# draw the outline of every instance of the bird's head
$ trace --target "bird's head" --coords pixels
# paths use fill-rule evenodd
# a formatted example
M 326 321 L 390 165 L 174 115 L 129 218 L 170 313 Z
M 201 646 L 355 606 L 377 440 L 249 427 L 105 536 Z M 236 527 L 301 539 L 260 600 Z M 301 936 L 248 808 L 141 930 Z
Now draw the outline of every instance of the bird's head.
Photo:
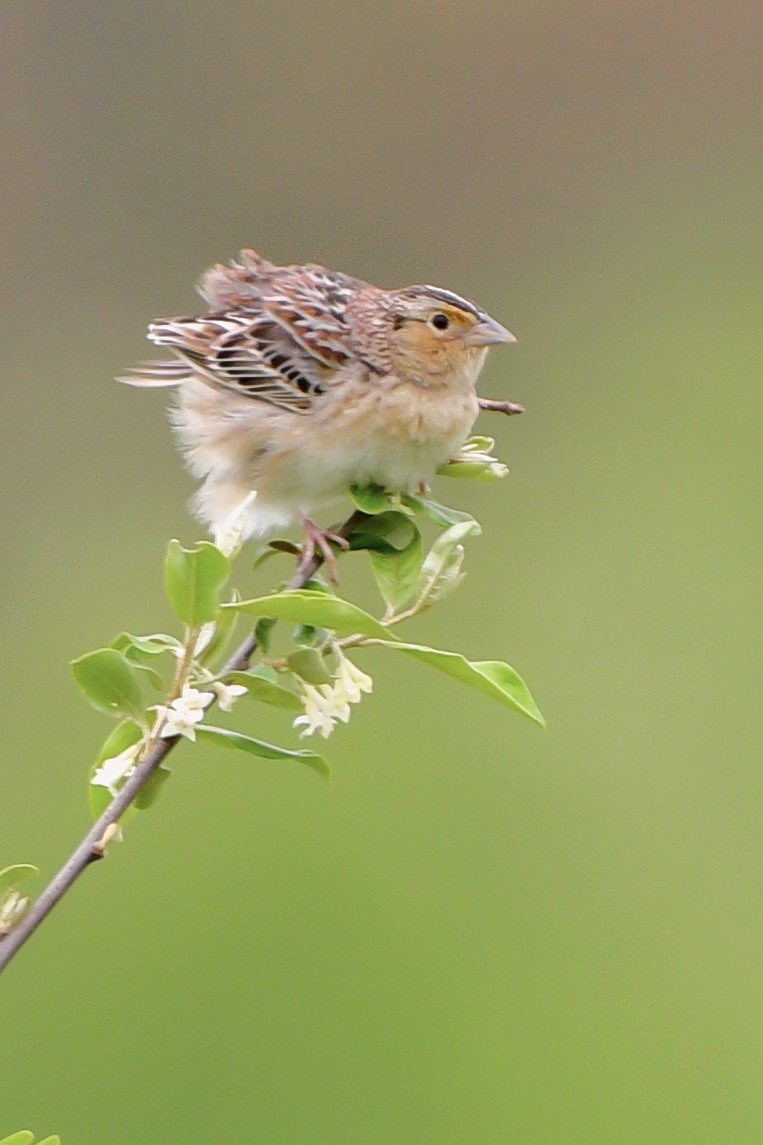
M 418 285 L 387 293 L 385 305 L 389 348 L 393 371 L 422 385 L 447 385 L 451 379 L 475 381 L 488 350 L 491 345 L 514 342 L 515 338 L 508 330 L 471 302 L 449 291 L 426 285 Z

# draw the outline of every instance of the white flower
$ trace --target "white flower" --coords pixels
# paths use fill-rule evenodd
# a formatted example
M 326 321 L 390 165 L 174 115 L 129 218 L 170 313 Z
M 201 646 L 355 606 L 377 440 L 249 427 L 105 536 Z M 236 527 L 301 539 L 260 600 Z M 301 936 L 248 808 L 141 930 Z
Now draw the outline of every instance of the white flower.
M 370 693 L 372 689 L 372 679 L 349 660 L 337 647 L 338 673 L 333 683 L 316 686 L 302 682 L 303 699 L 305 704 L 305 713 L 297 717 L 293 722 L 294 727 L 305 725 L 305 730 L 300 734 L 304 737 L 318 731 L 324 738 L 328 738 L 337 722 L 348 722 L 350 717 L 350 704 L 359 702 L 363 693 Z
M 195 725 L 203 719 L 206 709 L 215 697 L 213 692 L 202 692 L 190 686 L 186 685 L 183 689 L 181 696 L 172 701 L 169 706 L 157 705 L 155 710 L 159 713 L 159 717 L 164 721 L 159 734 L 162 739 L 180 735 L 192 741 L 196 740 Z
M 302 682 L 305 713 L 295 718 L 293 722 L 294 728 L 305 724 L 305 729 L 301 734 L 303 738 L 317 731 L 326 739 L 330 735 L 336 722 L 341 721 L 346 723 L 350 716 L 349 704 L 343 696 L 338 694 L 338 690 L 330 685 L 315 686 Z
M 232 710 L 233 702 L 239 697 L 246 694 L 248 690 L 245 686 L 237 684 L 227 685 L 220 681 L 216 681 L 210 685 L 216 694 L 220 708 L 224 711 L 228 712 Z
M 371 694 L 373 686 L 372 678 L 360 670 L 341 650 L 337 649 L 337 654 L 339 658 L 339 674 L 335 690 L 343 693 L 348 703 L 358 703 L 363 693 Z
M 176 711 L 181 712 L 199 712 L 203 715 L 206 709 L 214 698 L 214 693 L 210 692 L 203 692 L 187 684 L 183 689 L 180 697 L 172 701 L 171 707 Z
M 0 904 L 0 938 L 8 934 L 24 915 L 29 905 L 29 898 L 22 896 L 17 890 L 11 890 Z
M 171 707 L 159 705 L 155 708 L 164 721 L 158 734 L 162 738 L 169 738 L 178 735 L 195 742 L 195 724 L 203 719 L 203 712 L 175 710 Z
M 143 745 L 143 741 L 139 741 L 131 745 L 116 756 L 104 760 L 97 768 L 91 780 L 91 785 L 102 786 L 108 789 L 113 795 L 117 795 L 117 785 L 119 781 L 128 777 L 134 770 L 136 758 Z

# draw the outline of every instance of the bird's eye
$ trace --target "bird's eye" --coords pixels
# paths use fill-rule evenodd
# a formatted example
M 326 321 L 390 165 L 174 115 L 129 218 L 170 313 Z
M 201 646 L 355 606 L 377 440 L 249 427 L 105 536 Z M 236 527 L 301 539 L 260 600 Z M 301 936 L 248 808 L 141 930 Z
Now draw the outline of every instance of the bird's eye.
M 430 320 L 432 326 L 438 330 L 443 331 L 447 329 L 450 325 L 450 319 L 443 313 L 435 313 Z

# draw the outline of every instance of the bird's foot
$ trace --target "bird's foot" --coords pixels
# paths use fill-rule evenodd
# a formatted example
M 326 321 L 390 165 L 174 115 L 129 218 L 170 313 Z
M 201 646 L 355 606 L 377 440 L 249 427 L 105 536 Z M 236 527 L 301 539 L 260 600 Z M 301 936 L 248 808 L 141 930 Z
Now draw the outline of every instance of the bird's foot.
M 336 555 L 332 544 L 338 546 L 340 550 L 347 551 L 350 547 L 349 541 L 344 537 L 330 530 L 323 530 L 309 518 L 303 515 L 302 521 L 305 537 L 298 571 L 303 574 L 319 553 L 326 566 L 329 578 L 334 584 L 338 583 L 336 559 Z

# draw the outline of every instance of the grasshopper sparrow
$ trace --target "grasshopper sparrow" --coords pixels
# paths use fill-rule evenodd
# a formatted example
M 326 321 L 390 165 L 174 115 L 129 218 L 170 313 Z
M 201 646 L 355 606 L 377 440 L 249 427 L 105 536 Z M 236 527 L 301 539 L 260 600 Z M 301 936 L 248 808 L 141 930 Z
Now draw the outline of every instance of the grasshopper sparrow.
M 308 544 L 326 549 L 325 537 L 308 518 L 315 509 L 345 492 L 349 485 L 374 483 L 393 491 L 413 490 L 428 479 L 466 440 L 480 409 L 474 386 L 490 345 L 515 341 L 512 334 L 473 303 L 450 291 L 423 284 L 389 291 L 317 265 L 276 266 L 248 249 L 230 266 L 216 265 L 205 274 L 198 289 L 210 309 L 203 316 L 162 319 L 150 324 L 147 338 L 177 355 L 171 360 L 144 362 L 120 380 L 133 385 L 177 387 L 177 400 L 170 416 L 188 469 L 203 482 L 194 499 L 194 510 L 219 539 L 234 520 L 240 522 L 242 538 L 265 538 L 300 518 L 308 531 Z

